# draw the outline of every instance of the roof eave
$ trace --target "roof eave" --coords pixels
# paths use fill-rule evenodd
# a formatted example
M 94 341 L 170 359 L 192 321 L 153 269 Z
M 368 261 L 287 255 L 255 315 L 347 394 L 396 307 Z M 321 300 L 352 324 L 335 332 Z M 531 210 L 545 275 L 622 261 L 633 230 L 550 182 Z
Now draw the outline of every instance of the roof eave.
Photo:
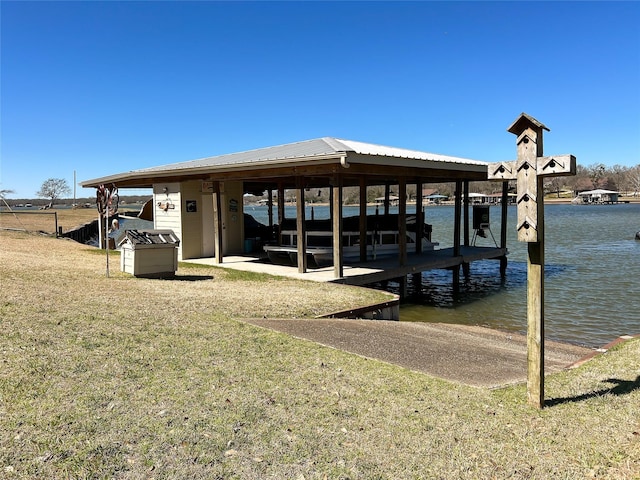
M 97 187 L 104 184 L 115 184 L 119 187 L 121 186 L 133 188 L 152 188 L 155 178 L 159 181 L 174 177 L 200 177 L 204 178 L 210 175 L 239 171 L 258 170 L 268 168 L 275 168 L 284 166 L 295 167 L 306 165 L 312 161 L 315 165 L 338 164 L 347 156 L 347 152 L 338 152 L 338 154 L 292 158 L 282 158 L 232 164 L 212 165 L 197 167 L 174 168 L 166 169 L 150 169 L 138 170 L 87 180 L 79 183 L 82 187 L 87 188 Z M 142 183 L 135 183 L 139 179 Z
M 422 159 L 403 157 L 377 156 L 371 155 L 350 153 L 347 157 L 348 163 L 357 163 L 381 165 L 391 165 L 395 167 L 404 167 L 425 169 L 432 170 L 446 170 L 468 172 L 486 172 L 489 162 L 484 162 L 467 160 L 462 158 L 455 161 L 449 161 Z

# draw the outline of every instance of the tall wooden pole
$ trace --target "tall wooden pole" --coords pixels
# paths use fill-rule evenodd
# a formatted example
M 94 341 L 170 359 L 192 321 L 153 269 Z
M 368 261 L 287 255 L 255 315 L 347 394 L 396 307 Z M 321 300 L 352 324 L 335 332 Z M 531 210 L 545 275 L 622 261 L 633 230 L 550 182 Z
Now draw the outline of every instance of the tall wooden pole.
M 528 354 L 527 358 L 528 368 L 528 400 L 530 404 L 538 408 L 543 408 L 544 404 L 544 240 L 539 231 L 539 242 L 528 242 L 527 283 L 527 336 Z M 541 217 L 539 212 L 538 216 L 539 228 Z
M 538 408 L 543 408 L 544 404 L 544 210 L 543 177 L 537 174 L 537 158 L 543 156 L 542 128 L 531 125 L 520 134 L 517 146 L 517 175 L 519 188 L 518 199 L 519 219 L 519 238 L 528 242 L 527 278 L 527 298 L 528 390 L 528 402 Z
M 528 243 L 527 278 L 527 359 L 528 369 L 527 392 L 529 403 L 538 408 L 544 408 L 544 203 L 543 176 L 567 176 L 576 174 L 576 158 L 572 155 L 543 157 L 543 130 L 550 130 L 537 120 L 524 113 L 507 129 L 517 137 L 517 160 L 490 164 L 488 168 L 488 179 L 503 181 L 503 231 L 501 235 L 501 246 L 506 243 L 505 227 L 506 223 L 507 180 L 517 179 L 517 239 Z

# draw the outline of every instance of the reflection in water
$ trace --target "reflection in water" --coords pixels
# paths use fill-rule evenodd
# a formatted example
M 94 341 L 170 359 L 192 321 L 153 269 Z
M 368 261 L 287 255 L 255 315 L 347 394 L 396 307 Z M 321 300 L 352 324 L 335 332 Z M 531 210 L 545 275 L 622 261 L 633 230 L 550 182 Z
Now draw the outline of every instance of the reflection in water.
M 640 224 L 640 204 L 596 206 L 546 205 L 545 210 L 546 229 L 545 248 L 545 338 L 592 346 L 602 346 L 619 335 L 640 333 L 640 242 L 634 239 L 633 232 Z M 441 272 L 432 277 L 432 272 L 426 272 L 423 278 L 423 292 L 429 293 L 401 307 L 401 319 L 411 321 L 429 321 L 481 325 L 526 334 L 526 244 L 515 239 L 515 208 L 510 208 L 508 237 L 509 259 L 505 283 L 499 283 L 499 262 L 479 262 L 472 264 L 470 281 L 461 281 L 461 300 L 453 297 L 450 272 Z M 499 208 L 491 209 L 493 225 L 499 225 Z M 443 222 L 440 226 L 446 239 L 449 232 Z M 431 211 L 431 217 L 434 221 L 441 213 Z
M 499 261 L 486 260 L 472 263 L 468 277 L 461 274 L 460 290 L 456 294 L 453 289 L 451 272 L 444 270 L 424 272 L 422 276 L 422 284 L 419 290 L 409 279 L 409 297 L 401 309 L 401 318 L 405 321 L 430 321 L 476 325 L 484 325 L 520 333 L 526 333 L 526 302 L 527 266 L 525 262 L 517 261 L 509 262 L 505 278 L 500 278 Z M 573 267 L 562 265 L 547 265 L 545 269 L 546 279 L 568 274 Z M 394 291 L 398 294 L 398 287 L 396 283 Z

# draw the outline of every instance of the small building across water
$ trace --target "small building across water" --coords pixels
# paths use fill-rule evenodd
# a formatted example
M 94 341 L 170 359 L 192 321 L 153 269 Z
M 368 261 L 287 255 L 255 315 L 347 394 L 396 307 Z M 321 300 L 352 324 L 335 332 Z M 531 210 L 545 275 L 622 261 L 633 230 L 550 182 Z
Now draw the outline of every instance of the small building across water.
M 602 189 L 595 189 L 597 190 L 584 191 L 579 193 L 578 196 L 582 201 L 584 203 L 589 204 L 597 203 L 595 204 L 604 203 L 617 203 L 618 201 L 619 192 Z

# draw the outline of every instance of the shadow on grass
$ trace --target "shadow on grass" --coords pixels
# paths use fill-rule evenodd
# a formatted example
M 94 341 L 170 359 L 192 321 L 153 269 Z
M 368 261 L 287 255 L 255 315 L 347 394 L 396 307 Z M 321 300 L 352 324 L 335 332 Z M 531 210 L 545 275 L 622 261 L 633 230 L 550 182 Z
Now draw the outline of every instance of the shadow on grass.
M 185 281 L 192 282 L 199 281 L 210 280 L 214 279 L 214 276 L 210 275 L 175 275 L 177 276 L 165 278 L 167 279 L 165 280 L 181 281 Z
M 635 380 L 631 381 L 616 379 L 612 378 L 605 380 L 605 382 L 614 385 L 610 388 L 603 389 L 571 397 L 550 399 L 545 401 L 545 406 L 555 406 L 567 403 L 578 402 L 588 400 L 592 398 L 602 396 L 608 394 L 619 396 L 628 394 L 636 390 L 640 389 L 640 374 Z

